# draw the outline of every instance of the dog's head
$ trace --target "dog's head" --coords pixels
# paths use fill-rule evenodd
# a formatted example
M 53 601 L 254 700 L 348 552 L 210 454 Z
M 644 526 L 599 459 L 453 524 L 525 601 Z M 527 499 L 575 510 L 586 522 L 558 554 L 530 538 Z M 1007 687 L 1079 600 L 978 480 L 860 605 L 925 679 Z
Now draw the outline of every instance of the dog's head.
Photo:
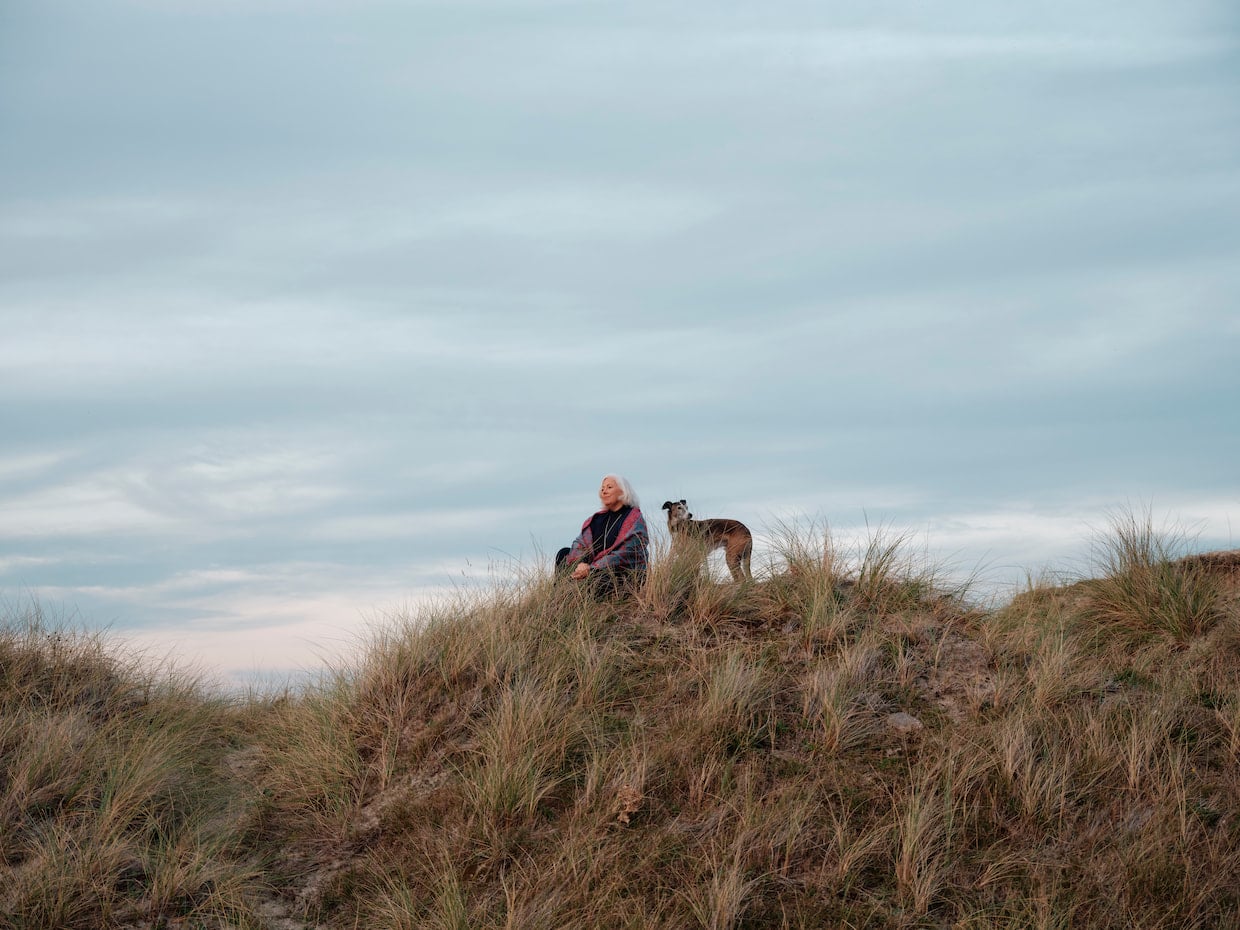
M 662 509 L 668 510 L 668 523 L 669 527 L 676 527 L 686 522 L 693 517 L 690 513 L 685 500 L 682 499 L 678 501 L 667 501 L 662 505 Z

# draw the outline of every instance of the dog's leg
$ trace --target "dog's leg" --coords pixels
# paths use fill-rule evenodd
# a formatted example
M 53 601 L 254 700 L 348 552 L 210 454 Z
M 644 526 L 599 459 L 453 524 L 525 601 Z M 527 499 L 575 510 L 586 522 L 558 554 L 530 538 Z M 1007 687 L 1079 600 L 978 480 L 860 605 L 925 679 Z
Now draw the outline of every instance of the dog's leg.
M 751 535 L 735 541 L 730 540 L 727 549 L 727 562 L 735 581 L 752 580 L 751 559 L 753 542 Z
M 743 545 L 738 546 L 729 539 L 725 549 L 726 562 L 734 582 L 744 581 L 746 576 L 743 570 L 743 561 L 746 549 Z

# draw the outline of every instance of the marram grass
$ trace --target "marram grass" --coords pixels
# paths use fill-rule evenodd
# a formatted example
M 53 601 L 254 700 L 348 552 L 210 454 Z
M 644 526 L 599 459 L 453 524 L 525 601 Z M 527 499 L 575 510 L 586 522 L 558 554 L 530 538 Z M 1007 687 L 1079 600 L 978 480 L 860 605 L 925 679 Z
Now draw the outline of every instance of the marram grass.
M 984 610 L 944 586 L 944 574 L 905 554 L 906 539 L 879 536 L 848 566 L 825 534 L 783 540 L 784 558 L 752 583 L 717 583 L 691 559 L 660 552 L 645 590 L 630 601 L 599 603 L 543 575 L 404 617 L 375 632 L 361 664 L 284 695 L 227 700 L 172 672 L 146 673 L 89 636 L 51 632 L 35 618 L 12 618 L 0 636 L 0 928 L 407 928 L 1230 927 L 1240 920 L 1240 618 L 1233 575 L 1206 572 L 1184 610 L 1157 573 L 1179 561 L 1140 533 L 1117 531 L 1114 566 L 1075 585 L 1037 584 L 1002 607 Z

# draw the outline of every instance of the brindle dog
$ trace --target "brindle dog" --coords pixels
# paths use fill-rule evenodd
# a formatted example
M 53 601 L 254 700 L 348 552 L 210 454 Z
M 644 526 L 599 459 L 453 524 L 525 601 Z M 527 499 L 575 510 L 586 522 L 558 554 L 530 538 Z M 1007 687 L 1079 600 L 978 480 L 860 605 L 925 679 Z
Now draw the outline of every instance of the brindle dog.
M 742 522 L 732 519 L 714 519 L 694 520 L 685 500 L 665 501 L 661 508 L 668 511 L 668 527 L 675 544 L 690 540 L 698 540 L 706 545 L 706 554 L 718 548 L 724 549 L 726 563 L 735 582 L 752 577 L 750 566 L 753 543 L 752 533 Z

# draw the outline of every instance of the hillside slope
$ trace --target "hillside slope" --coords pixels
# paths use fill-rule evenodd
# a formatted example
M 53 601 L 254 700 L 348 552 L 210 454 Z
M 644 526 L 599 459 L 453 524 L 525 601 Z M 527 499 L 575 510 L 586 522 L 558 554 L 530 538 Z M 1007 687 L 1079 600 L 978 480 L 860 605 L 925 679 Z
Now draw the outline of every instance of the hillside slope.
M 631 602 L 597 604 L 544 577 L 395 624 L 373 643 L 364 665 L 282 698 L 231 703 L 112 668 L 90 647 L 56 656 L 37 627 L 3 642 L 4 751 L 0 925 L 6 927 L 805 927 L 1236 927 L 1240 868 L 1240 554 L 1174 560 L 1152 540 L 1119 534 L 1107 573 L 1069 586 L 1034 586 L 998 610 L 977 609 L 891 545 L 876 544 L 846 573 L 820 542 L 788 543 L 786 571 L 744 586 L 711 582 L 690 561 L 658 560 L 643 594 Z

